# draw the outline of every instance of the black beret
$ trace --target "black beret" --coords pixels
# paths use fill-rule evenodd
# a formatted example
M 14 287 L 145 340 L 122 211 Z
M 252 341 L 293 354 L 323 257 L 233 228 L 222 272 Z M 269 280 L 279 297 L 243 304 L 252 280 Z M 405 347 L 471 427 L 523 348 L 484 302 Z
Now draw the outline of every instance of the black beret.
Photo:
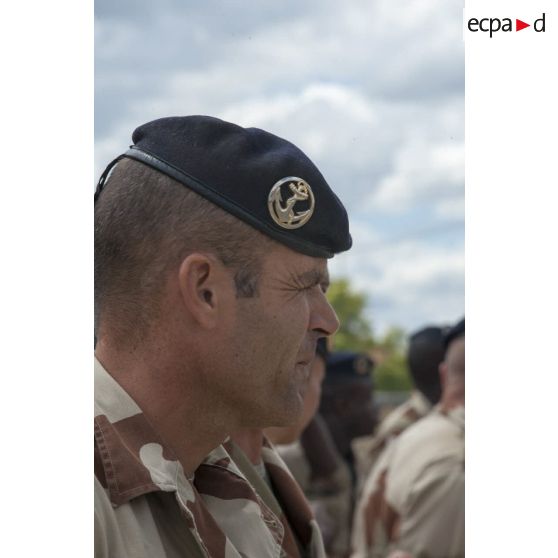
M 453 326 L 448 329 L 445 334 L 444 340 L 444 344 L 446 351 L 453 340 L 465 335 L 465 318 L 463 318 Z
M 446 327 L 436 326 L 426 326 L 416 331 L 409 336 L 409 345 L 411 346 L 415 343 L 431 343 L 434 345 L 438 345 L 442 346 L 443 342 L 447 329 Z
M 142 125 L 135 130 L 132 137 L 134 145 L 122 156 L 137 160 L 171 177 L 265 234 L 299 252 L 316 257 L 331 257 L 336 253 L 348 250 L 352 244 L 346 210 L 317 168 L 303 152 L 290 142 L 258 128 L 244 128 L 209 116 L 164 117 Z M 96 200 L 99 195 L 115 159 L 104 172 L 97 187 Z
M 344 352 L 334 352 L 329 355 L 326 365 L 326 376 L 324 381 L 334 383 L 364 382 L 371 383 L 371 374 L 374 364 L 373 360 L 367 354 L 352 352 Z

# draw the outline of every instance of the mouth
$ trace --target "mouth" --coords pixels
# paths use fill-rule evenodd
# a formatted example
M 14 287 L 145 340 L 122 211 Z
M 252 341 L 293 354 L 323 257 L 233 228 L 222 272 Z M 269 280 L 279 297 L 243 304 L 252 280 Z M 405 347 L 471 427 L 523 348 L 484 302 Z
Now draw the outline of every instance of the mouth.
M 313 359 L 313 357 L 309 358 L 305 358 L 298 361 L 297 361 L 296 365 L 299 366 L 309 366 Z
M 302 356 L 296 363 L 297 366 L 309 366 L 315 358 L 316 354 L 317 343 L 315 341 L 312 345 L 311 350 L 307 350 L 305 352 Z M 308 349 L 311 347 L 306 347 Z
M 311 365 L 310 367 L 311 360 L 306 359 L 297 361 L 295 367 L 296 373 L 302 390 L 305 391 L 310 377 L 310 373 Z

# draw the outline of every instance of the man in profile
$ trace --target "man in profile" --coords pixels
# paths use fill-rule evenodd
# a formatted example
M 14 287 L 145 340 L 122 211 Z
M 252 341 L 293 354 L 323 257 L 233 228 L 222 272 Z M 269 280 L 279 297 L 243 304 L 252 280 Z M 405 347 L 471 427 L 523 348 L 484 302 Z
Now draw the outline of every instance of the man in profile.
M 95 306 L 96 324 L 95 403 L 95 556 L 151 557 L 200 556 L 322 556 L 315 521 L 310 517 L 300 549 L 288 545 L 280 518 L 261 500 L 220 444 L 233 429 L 288 425 L 302 412 L 302 393 L 318 340 L 338 329 L 337 317 L 324 296 L 328 285 L 327 259 L 351 246 L 346 211 L 314 164 L 296 146 L 261 129 L 240 127 L 211 117 L 194 116 L 165 118 L 138 127 L 133 134 L 134 145 L 105 169 L 95 196 Z

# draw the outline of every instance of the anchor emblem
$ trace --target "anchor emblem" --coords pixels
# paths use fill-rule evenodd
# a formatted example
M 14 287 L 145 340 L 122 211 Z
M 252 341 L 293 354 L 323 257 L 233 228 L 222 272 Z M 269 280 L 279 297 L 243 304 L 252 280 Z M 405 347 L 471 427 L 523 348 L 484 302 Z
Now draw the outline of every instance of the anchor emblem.
M 291 176 L 279 180 L 272 188 L 268 197 L 268 207 L 271 215 L 275 222 L 283 228 L 294 229 L 301 227 L 309 220 L 313 213 L 315 202 L 313 193 L 308 183 L 300 178 Z M 292 194 L 283 205 L 281 187 L 287 183 Z M 308 210 L 295 212 L 295 205 L 300 201 L 306 201 L 309 205 Z

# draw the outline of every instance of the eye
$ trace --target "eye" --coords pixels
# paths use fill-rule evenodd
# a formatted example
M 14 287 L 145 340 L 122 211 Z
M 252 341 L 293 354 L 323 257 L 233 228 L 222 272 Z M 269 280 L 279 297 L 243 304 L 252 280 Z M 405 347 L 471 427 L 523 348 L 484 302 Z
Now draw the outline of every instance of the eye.
M 300 286 L 299 289 L 302 292 L 307 292 L 312 290 L 316 287 L 319 286 L 322 290 L 323 288 L 323 286 L 318 282 L 314 282 L 312 283 L 304 286 Z
M 309 292 L 313 287 L 313 285 L 310 285 L 306 286 L 299 286 L 295 289 L 298 293 L 302 293 Z

